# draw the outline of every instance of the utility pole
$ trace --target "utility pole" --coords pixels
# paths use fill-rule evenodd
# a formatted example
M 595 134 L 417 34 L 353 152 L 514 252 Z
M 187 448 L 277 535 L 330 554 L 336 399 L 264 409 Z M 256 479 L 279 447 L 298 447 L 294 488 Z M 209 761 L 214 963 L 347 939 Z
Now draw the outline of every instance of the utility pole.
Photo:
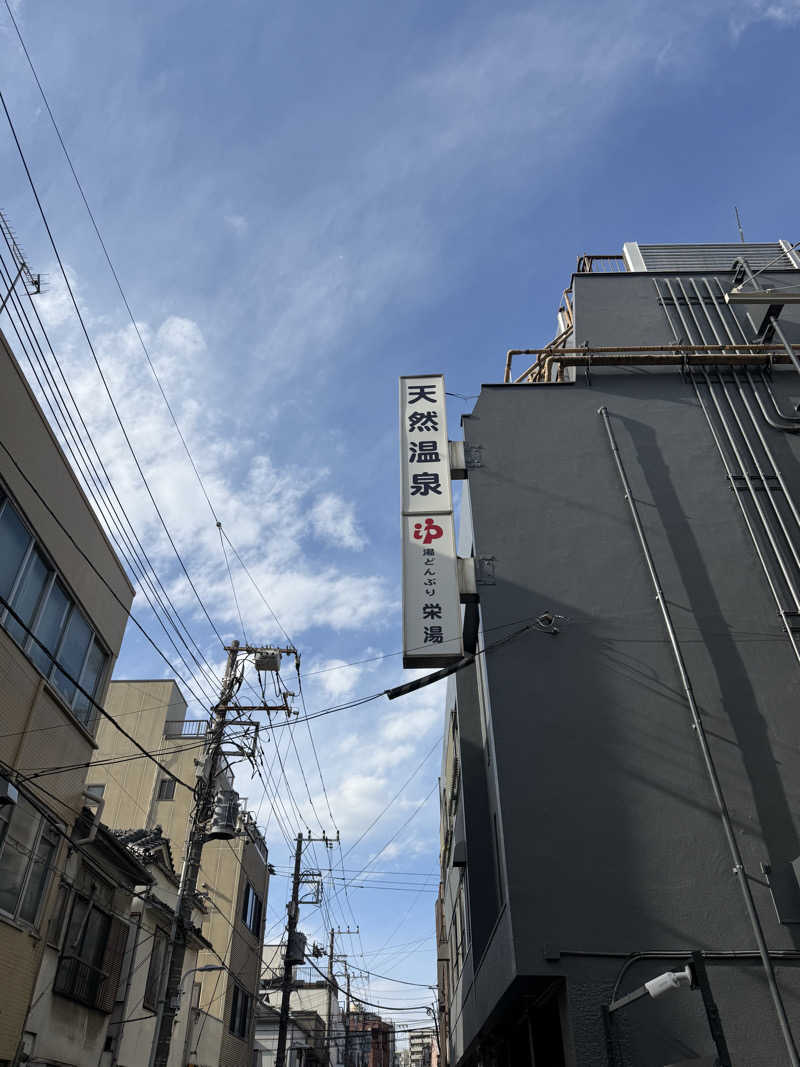
M 328 1062 L 329 1066 L 332 1062 L 331 1055 L 332 1023 L 332 999 L 334 987 L 333 967 L 334 957 L 334 944 L 335 930 L 331 928 L 330 933 L 328 963 L 327 1015 L 326 1036 L 326 1043 Z
M 275 1067 L 285 1067 L 286 1047 L 292 985 L 292 973 L 296 960 L 294 954 L 299 913 L 299 896 L 301 884 L 318 877 L 319 872 L 309 872 L 301 873 L 301 865 L 304 843 L 320 841 L 328 845 L 328 837 L 312 838 L 310 833 L 305 839 L 302 832 L 297 835 L 292 885 L 292 895 L 287 907 L 287 933 L 278 1035 L 275 1063 Z
M 298 922 L 299 910 L 300 871 L 303 847 L 303 836 L 302 832 L 297 835 L 291 899 L 287 907 L 287 942 L 284 959 L 284 974 L 283 978 L 278 1037 L 275 1063 L 275 1067 L 284 1067 L 292 982 L 293 961 L 290 950 Z
M 333 976 L 334 956 L 334 939 L 336 934 L 341 935 L 355 934 L 359 933 L 359 927 L 354 930 L 346 929 L 330 930 L 328 965 L 328 1004 L 326 1034 L 327 1051 L 329 1065 L 331 1064 L 332 1026 L 332 1012 L 333 1008 L 332 997 L 336 995 L 337 985 Z M 349 975 L 346 970 L 348 991 L 347 1000 L 347 1010 L 348 1016 L 350 1009 Z M 347 1046 L 347 1037 L 348 1019 L 345 1023 L 345 1051 Z
M 346 957 L 344 963 L 346 982 L 346 1003 L 345 1026 L 344 1057 L 345 1067 L 350 1067 L 351 1062 L 350 1051 L 350 1024 L 351 1002 L 351 982 L 349 970 L 347 966 Z
M 203 848 L 214 812 L 216 781 L 220 768 L 228 712 L 289 711 L 288 698 L 293 694 L 283 693 L 283 703 L 277 705 L 261 704 L 246 706 L 237 703 L 230 707 L 242 683 L 245 665 L 239 669 L 239 655 L 252 656 L 256 672 L 278 672 L 282 654 L 299 656 L 295 648 L 254 647 L 234 641 L 224 649 L 228 654 L 218 702 L 211 710 L 212 718 L 205 740 L 202 767 L 198 774 L 195 790 L 195 802 L 191 813 L 177 898 L 171 925 L 168 946 L 168 964 L 159 999 L 148 1067 L 167 1067 L 175 1017 L 178 1010 L 185 954 L 186 932 L 191 927 L 191 916 L 197 885 Z M 238 724 L 259 728 L 249 719 Z
M 226 650 L 228 654 L 219 700 L 212 710 L 213 720 L 206 740 L 202 770 L 197 780 L 195 805 L 191 814 L 186 849 L 170 932 L 169 945 L 171 952 L 165 987 L 159 1001 L 149 1063 L 150 1067 L 167 1067 L 184 963 L 187 931 L 191 924 L 191 915 L 196 891 L 202 851 L 206 833 L 214 808 L 215 779 L 218 773 L 228 707 L 238 688 L 237 662 L 240 642 L 234 641 Z

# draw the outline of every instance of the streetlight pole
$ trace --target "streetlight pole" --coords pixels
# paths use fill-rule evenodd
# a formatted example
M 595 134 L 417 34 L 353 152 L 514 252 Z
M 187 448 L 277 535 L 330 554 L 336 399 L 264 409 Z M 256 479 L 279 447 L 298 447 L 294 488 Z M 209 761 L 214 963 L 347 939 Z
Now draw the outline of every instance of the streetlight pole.
M 190 1052 L 190 1048 L 192 1032 L 191 995 L 189 1001 L 187 1008 L 187 1014 L 183 1054 L 182 1065 L 187 1065 Z M 187 977 L 196 973 L 202 973 L 226 970 L 222 965 L 206 965 L 204 966 L 196 967 L 189 970 L 182 976 L 180 985 L 179 998 L 183 997 L 183 985 Z

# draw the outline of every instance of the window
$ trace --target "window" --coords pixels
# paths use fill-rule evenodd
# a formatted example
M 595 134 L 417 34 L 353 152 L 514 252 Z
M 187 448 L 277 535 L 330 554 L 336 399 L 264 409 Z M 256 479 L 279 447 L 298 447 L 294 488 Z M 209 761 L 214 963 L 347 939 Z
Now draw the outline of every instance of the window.
M 0 491 L 0 596 L 11 608 L 0 602 L 0 623 L 46 677 L 50 680 L 81 723 L 88 728 L 92 726 L 95 718 L 91 700 L 97 692 L 110 657 L 7 496 Z
M 25 564 L 18 579 L 10 604 L 17 616 L 21 617 L 22 625 L 9 615 L 5 628 L 19 645 L 24 645 L 29 637 L 26 628 L 30 628 L 52 573 L 41 553 L 34 547 L 29 553 Z
M 168 941 L 168 937 L 161 929 L 157 929 L 154 935 L 144 996 L 142 1003 L 145 1008 L 153 1011 L 157 1010 L 161 981 L 164 970 Z
M 229 1026 L 229 1031 L 236 1036 L 243 1039 L 247 1037 L 249 1026 L 249 1019 L 252 1000 L 251 996 L 238 985 L 234 983 Z
M 90 784 L 86 786 L 85 792 L 92 797 L 98 799 L 102 799 L 105 791 L 105 784 Z
M 244 891 L 241 917 L 243 922 L 253 934 L 260 937 L 260 929 L 262 913 L 262 902 L 261 898 L 255 891 L 251 885 L 247 883 Z
M 175 780 L 170 778 L 162 778 L 159 783 L 157 798 L 160 801 L 170 801 L 174 799 L 175 785 Z
M 49 879 L 49 873 L 59 844 L 59 834 L 26 799 L 20 796 L 16 805 L 6 805 L 0 808 L 0 911 L 35 927 Z
M 74 896 L 67 931 L 53 987 L 54 992 L 92 1008 L 108 1013 L 112 1011 L 119 981 L 128 932 L 127 923 L 110 915 L 100 903 L 108 907 L 113 896 L 111 887 L 93 884 L 89 897 L 77 892 Z

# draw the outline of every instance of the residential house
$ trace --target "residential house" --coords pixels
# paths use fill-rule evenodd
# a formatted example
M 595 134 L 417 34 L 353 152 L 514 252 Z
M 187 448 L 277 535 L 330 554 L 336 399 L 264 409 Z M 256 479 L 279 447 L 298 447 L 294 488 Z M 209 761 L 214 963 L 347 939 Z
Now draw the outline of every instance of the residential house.
M 325 979 L 316 968 L 311 966 L 294 966 L 292 973 L 292 988 L 290 998 L 290 1012 L 293 1017 L 301 1019 L 317 1015 L 324 1023 L 324 1046 L 327 1050 L 325 1064 L 329 1067 L 345 1064 L 346 1031 L 345 1026 L 345 1014 L 342 1010 L 338 998 L 339 988 L 335 978 L 331 981 Z M 283 946 L 265 945 L 263 952 L 264 965 L 262 971 L 260 1002 L 262 1006 L 280 1010 L 282 993 L 281 988 L 283 977 Z M 260 1029 L 272 1024 L 264 1016 Z
M 285 1067 L 328 1067 L 328 1057 L 326 1041 L 326 1022 L 316 1011 L 295 1010 L 290 1012 L 287 1028 Z M 269 1004 L 257 1004 L 256 1009 L 254 1040 L 254 1067 L 274 1067 L 278 1040 L 280 1009 Z
M 155 880 L 146 867 L 86 807 L 75 827 L 76 848 L 70 851 L 56 888 L 56 903 L 44 937 L 43 957 L 26 1023 L 23 1050 L 30 1064 L 45 1065 L 59 1063 L 77 1067 L 95 1067 L 113 1046 L 114 1031 L 111 1024 L 121 985 L 132 931 L 131 910 L 136 891 L 149 891 Z M 147 959 L 152 945 L 146 944 Z
M 110 1022 L 106 1051 L 111 1053 L 109 1067 L 144 1067 L 154 1039 L 156 1012 L 165 977 L 170 930 L 176 905 L 179 880 L 174 864 L 170 842 L 157 825 L 152 829 L 137 829 L 113 832 L 116 839 L 128 849 L 151 874 L 154 881 L 133 899 L 130 916 L 132 931 L 129 935 L 123 974 Z M 195 1032 L 204 1017 L 196 1012 L 198 989 L 198 952 L 212 947 L 200 932 L 200 925 L 208 910 L 203 898 L 197 895 L 194 900 L 191 929 L 188 934 L 184 962 L 184 977 L 179 992 L 179 1007 L 175 1020 L 170 1051 L 169 1067 L 184 1067 L 189 1058 L 189 1049 L 202 1038 Z M 222 971 L 222 962 L 216 965 Z

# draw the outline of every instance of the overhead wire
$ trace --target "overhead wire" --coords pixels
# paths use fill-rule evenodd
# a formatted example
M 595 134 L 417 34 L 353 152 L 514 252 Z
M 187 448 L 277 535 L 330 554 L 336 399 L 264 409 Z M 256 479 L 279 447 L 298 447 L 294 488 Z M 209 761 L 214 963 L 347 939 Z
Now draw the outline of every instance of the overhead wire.
M 187 643 L 181 631 L 181 625 L 198 653 L 203 656 L 163 585 L 119 497 L 80 410 L 31 296 L 27 294 L 35 317 L 87 440 L 95 454 L 97 466 L 90 455 L 68 406 L 61 396 L 60 389 L 20 298 L 13 291 L 5 309 L 21 347 L 26 356 L 43 398 L 47 404 L 69 455 L 82 478 L 87 494 L 103 517 L 110 535 L 134 577 L 139 579 L 146 600 L 178 657 L 192 674 L 193 669 L 177 646 L 154 601 L 158 604 L 166 619 L 201 673 L 211 669 L 207 662 L 205 668 Z M 10 274 L 0 254 L 0 277 Z M 12 310 L 16 312 L 20 324 L 13 317 Z M 198 699 L 191 686 L 187 686 L 193 694 Z
M 116 592 L 113 587 L 78 543 L 70 531 L 55 513 L 43 496 L 24 471 L 4 441 L 0 440 L 0 447 L 8 457 L 19 474 L 51 517 L 108 591 L 134 625 L 158 655 L 166 664 L 181 680 L 191 693 L 192 688 L 176 669 L 174 665 Z
M 0 91 L 0 100 L 31 190 L 68 294 L 96 368 L 126 444 L 167 539 L 201 609 L 220 644 L 224 647 L 224 642 L 188 570 L 154 495 L 115 401 L 79 306 L 50 226 L 3 94 Z
M 422 759 L 395 794 L 357 839 L 347 850 L 344 854 L 343 858 L 350 854 L 358 845 L 370 832 L 392 806 L 398 798 L 422 769 L 435 750 L 441 745 L 443 739 L 440 735 L 431 747 L 425 754 Z
M 105 718 L 145 756 L 158 766 L 167 776 L 194 794 L 194 787 L 185 782 L 157 759 L 143 746 L 108 712 L 96 701 L 64 667 L 60 665 L 59 670 L 64 676 L 89 702 L 101 715 Z M 52 662 L 55 662 L 54 656 L 36 636 L 5 599 L 0 595 L 0 604 L 23 630 L 29 638 L 33 640 Z

